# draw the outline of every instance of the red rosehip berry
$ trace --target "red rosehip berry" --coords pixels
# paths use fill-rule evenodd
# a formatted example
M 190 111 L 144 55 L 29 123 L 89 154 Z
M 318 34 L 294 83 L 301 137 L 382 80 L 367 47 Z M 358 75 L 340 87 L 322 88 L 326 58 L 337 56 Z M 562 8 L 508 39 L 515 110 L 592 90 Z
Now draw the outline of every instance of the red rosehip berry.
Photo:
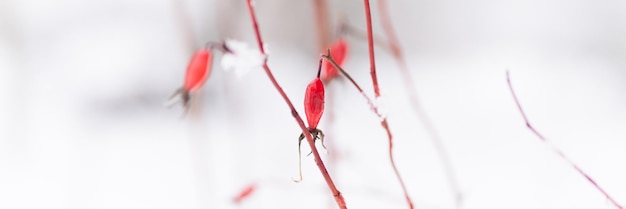
M 307 119 L 308 124 L 310 129 L 316 129 L 319 122 L 324 111 L 324 101 L 325 93 L 324 86 L 322 82 L 319 78 L 315 78 L 312 82 L 309 83 L 306 89 L 304 103 L 305 112 Z
M 307 119 L 308 127 L 308 132 L 314 137 L 314 141 L 318 139 L 322 142 L 322 146 L 326 149 L 326 147 L 324 144 L 324 134 L 320 129 L 316 129 L 318 124 L 324 111 L 325 93 L 324 85 L 320 79 L 320 76 L 322 68 L 322 60 L 320 57 L 320 61 L 318 69 L 317 77 L 312 80 L 308 85 L 305 92 L 304 104 L 305 114 Z M 301 143 L 305 136 L 303 132 L 299 138 L 298 142 L 299 152 L 299 173 L 300 171 L 299 179 L 294 179 L 295 182 L 299 182 L 302 181 L 301 158 Z

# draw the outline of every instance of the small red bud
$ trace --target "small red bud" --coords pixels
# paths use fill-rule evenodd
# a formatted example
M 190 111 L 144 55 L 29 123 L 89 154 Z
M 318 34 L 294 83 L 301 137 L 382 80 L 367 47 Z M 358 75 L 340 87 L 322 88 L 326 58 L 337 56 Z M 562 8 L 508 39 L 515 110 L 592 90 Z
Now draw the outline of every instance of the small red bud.
M 236 204 L 240 204 L 241 202 L 247 198 L 255 191 L 257 186 L 253 183 L 244 188 L 244 189 L 240 191 L 240 193 L 235 196 L 234 201 Z
M 307 119 L 308 124 L 310 129 L 316 129 L 319 122 L 324 111 L 324 101 L 325 93 L 324 86 L 320 78 L 316 78 L 311 82 L 309 83 L 306 89 L 304 102 L 305 112 Z
M 338 39 L 338 40 L 328 47 L 329 48 L 331 52 L 331 56 L 340 67 L 343 63 L 347 54 L 348 46 L 347 47 L 347 42 L 342 38 Z M 331 62 L 324 60 L 324 63 L 321 75 L 322 80 L 326 82 L 327 82 L 333 79 L 338 75 L 339 71 L 333 66 Z

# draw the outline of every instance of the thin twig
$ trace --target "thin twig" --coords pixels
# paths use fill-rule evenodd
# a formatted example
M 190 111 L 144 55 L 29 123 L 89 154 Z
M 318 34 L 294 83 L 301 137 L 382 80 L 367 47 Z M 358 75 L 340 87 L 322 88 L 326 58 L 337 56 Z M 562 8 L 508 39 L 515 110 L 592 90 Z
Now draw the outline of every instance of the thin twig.
M 341 67 L 337 64 L 335 60 L 331 57 L 330 50 L 328 50 L 326 55 L 323 55 L 323 58 L 327 60 L 337 69 L 346 77 L 366 100 L 370 108 L 376 115 L 378 117 L 382 119 L 385 117 L 381 114 L 371 98 L 367 95 L 356 81 Z
M 294 106 L 282 88 L 278 83 L 274 77 L 268 65 L 267 64 L 266 60 L 263 65 L 264 70 L 272 83 L 289 107 L 292 115 L 302 130 L 305 136 L 313 154 L 316 163 L 339 207 L 343 209 L 347 208 L 345 201 L 340 191 L 336 187 L 325 166 L 318 152 L 316 147 L 312 136 L 308 130 L 299 114 L 297 112 Z M 252 0 L 246 0 L 247 4 L 254 30 L 258 45 L 261 52 L 265 55 L 265 51 L 258 24 L 253 6 Z
M 372 25 L 371 17 L 370 4 L 369 0 L 364 0 L 364 3 L 367 26 L 368 42 L 368 46 L 370 65 L 370 72 L 372 80 L 375 96 L 377 100 L 380 96 L 380 91 L 377 78 L 375 62 L 374 45 Z M 384 117 L 381 124 L 385 129 L 387 133 L 389 145 L 389 158 L 392 166 L 394 170 L 396 176 L 401 186 L 410 209 L 413 209 L 413 203 L 408 193 L 407 189 L 401 176 L 395 164 L 395 161 L 393 157 L 393 150 L 392 152 L 393 144 L 393 138 L 391 133 L 389 127 L 386 117 Z
M 600 192 L 616 207 L 620 209 L 624 208 L 614 200 L 605 190 L 600 187 L 598 183 L 593 179 L 577 165 L 565 155 L 562 151 L 552 144 L 541 134 L 532 126 L 527 117 L 514 91 L 510 80 L 509 71 L 507 71 L 506 76 L 509 89 L 519 111 L 524 120 L 527 127 L 533 134 L 550 148 L 550 149 L 571 166 L 590 183 Z
M 455 204 L 455 208 L 461 208 L 463 200 L 463 195 L 458 184 L 455 171 L 448 153 L 438 132 L 435 128 L 430 118 L 422 107 L 414 83 L 394 29 L 390 19 L 386 0 L 378 0 L 379 6 L 378 4 L 383 29 L 388 39 L 389 48 L 394 58 L 400 67 L 400 71 L 402 74 L 403 82 L 408 92 L 412 108 L 423 125 L 433 143 L 441 161 L 444 167 L 445 174 L 451 190 L 453 192 Z

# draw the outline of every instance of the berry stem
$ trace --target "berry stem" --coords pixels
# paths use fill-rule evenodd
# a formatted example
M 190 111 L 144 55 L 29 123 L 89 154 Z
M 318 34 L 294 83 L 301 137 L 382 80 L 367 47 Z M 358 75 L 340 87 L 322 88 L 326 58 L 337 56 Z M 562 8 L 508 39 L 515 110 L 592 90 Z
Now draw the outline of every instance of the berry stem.
M 375 96 L 377 100 L 380 96 L 380 91 L 377 78 L 375 62 L 374 45 L 373 33 L 371 17 L 371 13 L 370 4 L 369 0 L 364 0 L 365 13 L 366 17 L 368 46 L 370 65 L 370 72 L 372 80 Z M 397 178 L 401 186 L 406 200 L 410 209 L 414 209 L 413 203 L 408 193 L 407 189 L 401 176 L 398 170 L 393 157 L 393 137 L 390 130 L 386 117 L 383 117 L 381 124 L 385 129 L 387 133 L 389 145 L 389 158 L 394 171 Z
M 319 60 L 317 75 L 315 76 L 319 79 L 321 75 L 322 65 L 323 60 L 321 56 Z
M 308 130 L 299 114 L 297 112 L 293 104 L 287 96 L 282 88 L 276 80 L 267 64 L 266 60 L 263 65 L 263 69 L 272 83 L 283 99 L 289 107 L 292 115 L 302 130 L 306 138 L 309 145 L 314 156 L 315 161 L 329 188 L 331 192 L 334 197 L 338 207 L 343 209 L 347 208 L 345 201 L 340 191 L 336 187 L 325 166 L 315 146 L 314 141 L 312 136 Z M 264 45 L 261 36 L 258 24 L 253 6 L 252 0 L 247 0 L 247 5 L 253 26 L 258 45 L 261 52 L 265 55 Z
M 565 155 L 562 151 L 552 144 L 541 134 L 532 126 L 527 117 L 514 91 L 510 80 L 509 71 L 507 71 L 506 76 L 509 89 L 517 107 L 522 117 L 523 118 L 528 129 L 535 135 L 555 153 L 562 159 L 568 163 L 571 166 L 600 192 L 606 197 L 608 201 L 612 203 L 616 208 L 620 209 L 624 209 L 623 206 L 619 205 L 605 190 L 600 187 L 598 183 L 593 179 L 577 165 Z
M 458 184 L 455 170 L 447 150 L 439 134 L 431 120 L 424 109 L 423 109 L 416 90 L 415 85 L 406 62 L 397 37 L 390 18 L 386 0 L 378 0 L 378 6 L 383 29 L 388 40 L 388 46 L 394 58 L 398 64 L 401 72 L 405 87 L 408 91 L 411 105 L 417 117 L 422 123 L 429 136 L 433 143 L 441 161 L 444 167 L 444 171 L 451 190 L 453 192 L 455 208 L 461 208 L 463 196 Z

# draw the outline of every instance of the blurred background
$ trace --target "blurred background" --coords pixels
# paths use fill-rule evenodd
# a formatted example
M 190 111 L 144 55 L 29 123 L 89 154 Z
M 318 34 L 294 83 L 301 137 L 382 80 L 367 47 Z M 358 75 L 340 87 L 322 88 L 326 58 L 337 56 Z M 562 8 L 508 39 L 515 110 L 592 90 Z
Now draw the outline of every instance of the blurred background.
M 168 97 L 182 85 L 185 69 L 193 50 L 207 42 L 233 38 L 257 48 L 245 1 L 99 0 L 1 0 L 0 11 L 0 208 L 337 208 L 312 158 L 303 156 L 304 181 L 297 184 L 290 180 L 298 175 L 297 136 L 301 133 L 289 110 L 263 71 L 257 70 L 240 77 L 221 69 L 217 54 L 211 75 L 202 91 L 194 96 L 190 114 L 182 118 L 183 108 L 165 108 Z M 619 203 L 626 203 L 626 2 L 611 0 L 449 1 L 388 1 L 391 17 L 406 57 L 422 105 L 448 151 L 463 198 L 460 208 L 543 208 L 558 209 L 613 208 L 596 189 L 527 130 L 508 89 L 504 73 L 509 68 L 512 82 L 532 124 L 611 194 Z M 343 79 L 327 84 L 326 112 L 319 126 L 327 135 L 328 154 L 321 153 L 331 174 L 350 208 L 406 208 L 402 192 L 389 163 L 386 134 L 360 94 Z M 395 159 L 417 208 L 440 209 L 456 207 L 446 175 L 431 138 L 413 110 L 398 67 L 388 50 L 378 47 L 375 52 L 385 111 L 395 138 Z M 256 0 L 256 8 L 261 31 L 269 50 L 269 66 L 301 114 L 305 87 L 315 74 L 321 45 L 314 0 Z M 362 1 L 327 1 L 327 41 L 331 41 L 342 18 L 355 28 L 366 31 Z M 355 36 L 347 36 L 350 48 L 344 67 L 373 96 L 365 40 Z M 252 183 L 257 189 L 240 204 L 232 202 L 237 193 Z M 384 38 L 376 1 L 372 2 L 374 32 Z

